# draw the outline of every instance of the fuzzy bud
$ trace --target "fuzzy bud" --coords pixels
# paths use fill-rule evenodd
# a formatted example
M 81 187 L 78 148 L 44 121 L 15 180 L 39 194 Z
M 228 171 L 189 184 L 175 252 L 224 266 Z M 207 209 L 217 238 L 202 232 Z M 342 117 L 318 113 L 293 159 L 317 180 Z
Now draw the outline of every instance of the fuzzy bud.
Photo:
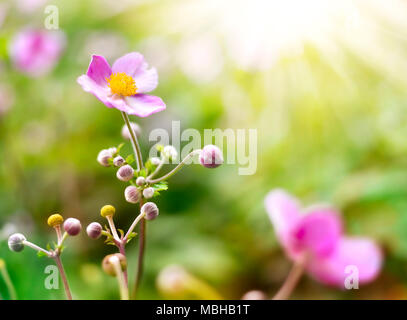
M 119 180 L 123 181 L 127 181 L 131 180 L 134 176 L 134 169 L 129 165 L 125 165 L 121 167 L 118 170 L 116 175 Z
M 219 166 L 224 163 L 222 151 L 216 146 L 214 145 L 206 145 L 202 150 L 200 154 L 199 158 L 201 165 L 207 168 L 215 168 Z
M 103 166 L 105 167 L 109 167 L 110 165 L 109 161 L 112 157 L 112 156 L 111 152 L 107 149 L 104 149 L 100 151 L 97 157 L 97 161 Z
M 140 191 L 137 187 L 133 186 L 128 186 L 127 188 L 126 186 L 125 193 L 124 191 L 126 201 L 130 203 L 138 203 L 140 200 L 141 196 Z
M 162 152 L 163 156 L 168 159 L 171 160 L 175 160 L 177 158 L 178 154 L 177 150 L 172 146 L 170 145 L 166 146 L 165 146 Z
M 136 179 L 136 183 L 138 186 L 142 186 L 146 183 L 146 179 L 143 177 L 141 176 Z
M 50 216 L 49 217 L 47 221 L 47 222 L 50 227 L 54 227 L 58 226 L 62 224 L 64 220 L 62 216 L 59 214 L 54 214 Z
M 150 160 L 151 164 L 155 166 L 157 166 L 161 163 L 161 159 L 157 157 L 152 157 Z
M 102 232 L 102 227 L 99 223 L 95 222 L 92 222 L 87 226 L 86 231 L 89 237 L 93 239 L 97 239 L 101 236 Z
M 120 156 L 116 156 L 113 160 L 113 162 L 114 166 L 119 167 L 121 167 L 125 162 L 124 158 Z
M 147 188 L 143 190 L 143 194 L 144 198 L 149 199 L 153 197 L 154 196 L 154 192 L 155 192 L 154 188 L 150 187 Z
M 24 248 L 24 243 L 23 243 L 26 239 L 24 235 L 20 233 L 14 233 L 16 234 L 12 234 L 8 239 L 8 245 L 11 251 L 19 252 L 23 250 Z
M 145 213 L 145 219 L 148 220 L 152 220 L 156 218 L 159 214 L 159 210 L 156 204 L 152 202 L 147 202 L 142 206 L 141 211 Z
M 64 223 L 63 228 L 64 226 L 64 230 L 68 233 L 67 234 L 71 236 L 75 236 L 79 234 L 82 228 L 81 224 L 79 220 L 74 218 L 68 218 Z
M 126 124 L 124 125 L 123 126 L 121 132 L 122 137 L 126 140 L 130 140 L 131 138 L 130 133 Z M 139 125 L 134 122 L 130 122 L 130 125 L 134 132 L 135 132 L 136 136 L 140 136 L 141 132 L 141 129 Z
M 101 216 L 105 218 L 108 216 L 113 216 L 115 213 L 115 207 L 111 205 L 106 205 L 102 207 L 100 211 Z
M 107 274 L 111 276 L 116 276 L 116 272 L 114 266 L 112 262 L 113 258 L 119 259 L 120 264 L 122 271 L 126 270 L 127 266 L 126 258 L 123 254 L 118 253 L 114 254 L 106 255 L 102 262 L 102 268 L 106 274 Z

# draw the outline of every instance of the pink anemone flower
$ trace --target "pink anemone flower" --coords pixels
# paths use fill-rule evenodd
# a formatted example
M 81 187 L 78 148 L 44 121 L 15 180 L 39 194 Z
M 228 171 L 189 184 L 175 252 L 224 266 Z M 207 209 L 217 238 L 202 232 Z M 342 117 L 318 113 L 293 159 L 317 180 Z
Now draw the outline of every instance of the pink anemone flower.
M 299 262 L 306 254 L 305 267 L 308 273 L 317 280 L 328 285 L 344 288 L 345 279 L 349 274 L 347 270 L 348 266 L 356 267 L 358 271 L 358 277 L 359 283 L 367 283 L 374 280 L 380 272 L 383 258 L 381 251 L 374 241 L 368 238 L 360 237 L 351 237 L 343 235 L 343 228 L 341 218 L 335 210 L 326 206 L 313 206 L 304 211 L 300 206 L 298 200 L 283 190 L 277 189 L 271 191 L 265 198 L 266 209 L 273 224 L 277 238 L 283 247 L 288 257 L 295 262 Z
M 130 115 L 135 115 L 141 117 L 146 117 L 165 109 L 166 106 L 160 97 L 144 94 L 155 89 L 158 83 L 158 76 L 155 68 L 149 68 L 142 55 L 136 52 L 131 52 L 117 59 L 111 67 L 103 56 L 93 55 L 86 74 L 79 77 L 77 81 L 86 92 L 90 92 L 94 95 L 109 108 L 115 108 Z
M 10 56 L 16 68 L 22 72 L 30 76 L 35 77 L 41 76 L 51 71 L 59 60 L 65 46 L 65 35 L 61 32 L 56 31 L 36 30 L 26 29 L 17 34 L 12 41 L 10 47 Z

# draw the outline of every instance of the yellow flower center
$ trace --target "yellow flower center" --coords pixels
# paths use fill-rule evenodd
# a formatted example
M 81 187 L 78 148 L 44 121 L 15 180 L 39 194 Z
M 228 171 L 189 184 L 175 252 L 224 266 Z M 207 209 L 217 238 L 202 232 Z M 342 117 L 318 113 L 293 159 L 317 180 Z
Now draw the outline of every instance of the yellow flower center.
M 129 76 L 125 73 L 121 72 L 110 75 L 110 78 L 106 78 L 107 81 L 112 93 L 124 96 L 131 96 L 137 93 L 137 88 L 135 84 L 135 80 L 130 76 Z

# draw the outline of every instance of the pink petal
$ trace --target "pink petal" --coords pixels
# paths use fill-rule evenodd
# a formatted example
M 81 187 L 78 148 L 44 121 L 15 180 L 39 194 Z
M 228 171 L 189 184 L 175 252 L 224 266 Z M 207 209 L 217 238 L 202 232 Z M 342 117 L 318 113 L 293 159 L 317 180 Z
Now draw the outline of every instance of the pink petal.
M 109 78 L 112 72 L 111 68 L 106 60 L 103 56 L 93 55 L 89 66 L 87 72 L 87 76 L 101 86 L 107 86 L 107 83 L 106 78 Z
M 350 274 L 346 268 L 349 266 L 353 266 L 357 267 L 360 284 L 371 282 L 377 277 L 381 269 L 383 257 L 380 249 L 375 242 L 367 238 L 355 237 L 343 237 L 340 240 L 334 252 L 328 257 L 320 259 L 315 259 L 310 262 L 308 266 L 308 271 L 319 281 L 326 284 L 344 288 L 345 280 Z
M 280 242 L 286 250 L 288 255 L 293 258 L 298 254 L 293 242 L 292 232 L 300 219 L 299 207 L 298 200 L 283 190 L 279 189 L 275 189 L 268 193 L 265 199 L 265 206 L 275 230 L 277 236 Z
M 137 93 L 145 93 L 149 92 L 153 90 L 157 87 L 158 83 L 158 74 L 156 69 L 154 68 L 146 69 L 148 68 L 148 64 L 147 63 L 143 63 L 143 64 L 139 69 L 134 76 L 134 78 L 136 85 L 137 89 Z
M 112 67 L 113 74 L 114 73 L 123 72 L 130 76 L 134 78 L 136 74 L 136 73 L 143 64 L 144 62 L 144 58 L 140 53 L 136 52 L 132 52 L 125 55 L 117 59 L 114 63 Z
M 325 256 L 330 254 L 335 248 L 342 234 L 342 223 L 340 217 L 336 212 L 329 208 L 316 208 L 301 218 L 293 232 L 293 236 L 295 239 L 295 245 L 298 250 L 306 251 L 319 256 Z
M 149 92 L 153 90 L 157 87 L 158 83 L 158 75 L 156 69 L 152 68 L 148 69 L 148 65 L 141 54 L 136 52 L 131 53 L 127 54 L 116 60 L 112 67 L 113 73 L 123 72 L 132 77 L 135 81 L 137 89 L 137 93 L 144 93 Z
M 164 102 L 159 97 L 148 95 L 142 94 L 138 94 L 130 97 L 125 97 L 124 100 L 126 102 L 126 106 L 115 106 L 120 110 L 125 112 L 130 115 L 135 115 L 141 117 L 146 117 L 158 112 L 165 110 L 166 106 Z
M 100 85 L 88 76 L 86 75 L 81 75 L 77 80 L 77 81 L 82 87 L 84 91 L 89 92 L 96 96 L 100 101 L 110 108 L 114 108 L 114 107 L 111 102 L 110 103 L 111 98 L 109 98 L 110 90 L 107 86 Z

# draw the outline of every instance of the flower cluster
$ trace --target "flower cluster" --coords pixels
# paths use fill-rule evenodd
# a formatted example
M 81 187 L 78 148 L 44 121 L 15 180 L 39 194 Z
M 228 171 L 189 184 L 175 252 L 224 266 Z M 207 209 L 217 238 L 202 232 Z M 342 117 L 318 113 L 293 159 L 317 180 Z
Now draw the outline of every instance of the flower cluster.
M 23 250 L 25 246 L 29 247 L 37 251 L 38 256 L 41 257 L 45 256 L 54 260 L 58 268 L 63 281 L 67 299 L 71 300 L 72 296 L 70 290 L 61 259 L 61 255 L 64 249 L 64 242 L 68 236 L 75 236 L 79 234 L 82 228 L 80 221 L 75 218 L 69 218 L 64 222 L 63 217 L 59 214 L 51 214 L 47 220 L 47 224 L 55 230 L 57 238 L 57 240 L 52 247 L 49 243 L 45 249 L 27 240 L 23 234 L 19 233 L 15 233 L 10 236 L 8 240 L 8 245 L 11 251 L 19 252 Z

